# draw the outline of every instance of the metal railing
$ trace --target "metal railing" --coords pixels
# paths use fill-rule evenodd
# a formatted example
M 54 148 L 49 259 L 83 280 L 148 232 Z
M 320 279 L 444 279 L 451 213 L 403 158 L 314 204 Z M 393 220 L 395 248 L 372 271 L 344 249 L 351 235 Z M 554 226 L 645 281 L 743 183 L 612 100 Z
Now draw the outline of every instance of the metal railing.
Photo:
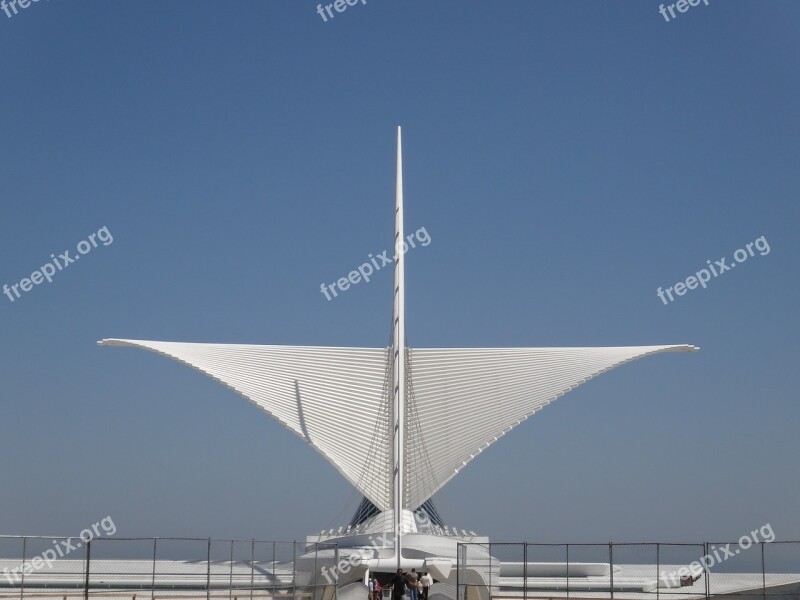
M 457 547 L 455 593 L 457 600 L 519 599 L 578 600 L 606 598 L 620 600 L 667 599 L 682 600 L 730 597 L 739 600 L 800 600 L 800 542 L 778 541 L 769 542 L 742 539 L 737 542 L 671 543 L 544 544 L 540 543 L 459 543 Z
M 127 598 L 131 600 L 248 600 L 270 598 L 299 600 L 321 598 L 324 587 L 333 585 L 331 598 L 335 600 L 338 577 L 333 566 L 339 562 L 339 545 L 330 542 L 308 543 L 295 541 L 227 540 L 188 538 L 134 538 L 100 537 L 86 540 L 74 537 L 30 536 L 0 536 L 0 600 L 60 599 L 65 600 Z M 323 576 L 326 568 L 331 575 L 327 581 Z
M 96 537 L 90 540 L 44 536 L 0 536 L 0 600 L 99 600 L 103 599 L 158 600 L 254 600 L 258 599 L 335 600 L 339 589 L 340 548 L 336 543 L 287 541 Z M 741 541 L 730 543 L 622 543 L 586 544 L 492 543 L 458 542 L 453 572 L 447 581 L 438 582 L 431 590 L 431 600 L 547 599 L 686 600 L 729 596 L 741 600 L 800 600 L 800 542 L 753 542 L 744 547 Z

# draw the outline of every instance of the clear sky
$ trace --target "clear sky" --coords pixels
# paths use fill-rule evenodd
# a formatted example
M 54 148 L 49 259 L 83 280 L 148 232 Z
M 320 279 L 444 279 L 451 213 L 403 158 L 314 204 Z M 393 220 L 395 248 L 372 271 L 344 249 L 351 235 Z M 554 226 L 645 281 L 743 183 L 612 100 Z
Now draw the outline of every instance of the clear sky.
M 665 21 L 657 0 L 462 1 L 369 0 L 323 21 L 312 0 L 166 1 L 50 0 L 0 16 L 0 198 L 0 284 L 13 285 L 102 228 L 97 247 L 12 301 L 0 294 L 0 452 L 4 473 L 0 491 L 0 533 L 71 534 L 111 514 L 121 535 L 293 538 L 347 523 L 359 497 L 322 457 L 237 394 L 183 365 L 144 351 L 96 347 L 102 337 L 264 344 L 382 346 L 390 342 L 391 270 L 326 302 L 319 284 L 334 281 L 392 243 L 395 126 L 404 126 L 407 230 L 425 227 L 432 242 L 409 253 L 407 265 L 408 343 L 418 347 L 697 344 L 702 352 L 652 357 L 599 377 L 554 403 L 480 456 L 434 498 L 445 521 L 508 541 L 618 541 L 732 539 L 770 522 L 778 539 L 800 539 L 799 324 L 800 61 L 797 0 L 711 0 Z M 655 291 L 675 284 L 763 236 L 770 247 L 665 305 Z

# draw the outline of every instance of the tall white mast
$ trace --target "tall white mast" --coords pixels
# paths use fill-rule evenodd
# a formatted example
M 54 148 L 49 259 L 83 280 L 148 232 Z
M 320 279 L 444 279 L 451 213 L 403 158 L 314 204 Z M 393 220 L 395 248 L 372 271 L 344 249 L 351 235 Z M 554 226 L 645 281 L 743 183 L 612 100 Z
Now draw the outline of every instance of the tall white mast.
M 394 276 L 393 325 L 392 349 L 393 377 L 393 505 L 395 548 L 398 569 L 400 568 L 401 554 L 402 519 L 404 495 L 404 437 L 405 391 L 406 384 L 405 369 L 404 282 L 404 261 L 403 244 L 404 240 L 403 215 L 402 145 L 401 129 L 398 125 L 397 132 L 397 159 L 394 253 L 395 251 Z

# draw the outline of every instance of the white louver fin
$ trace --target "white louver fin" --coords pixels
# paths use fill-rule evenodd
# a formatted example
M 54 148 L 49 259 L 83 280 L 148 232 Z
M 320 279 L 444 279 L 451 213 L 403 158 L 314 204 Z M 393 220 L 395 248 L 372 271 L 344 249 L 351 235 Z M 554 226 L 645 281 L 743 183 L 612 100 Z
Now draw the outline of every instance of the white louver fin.
M 476 456 L 521 422 L 557 398 L 599 374 L 632 360 L 660 352 L 697 350 L 691 345 L 577 348 L 416 349 L 409 349 L 410 386 L 408 390 L 406 436 L 406 494 L 405 507 L 413 510 L 429 498 Z
M 661 352 L 697 350 L 693 345 L 581 348 L 408 349 L 409 385 L 404 442 L 405 474 L 405 509 L 418 508 L 482 451 L 547 404 L 595 376 L 637 358 Z M 389 349 L 208 344 L 106 339 L 100 345 L 132 346 L 151 350 L 188 364 L 240 393 L 319 451 L 335 468 L 382 512 L 392 509 L 392 466 Z
M 132 346 L 154 351 L 187 364 L 228 386 L 261 408 L 320 452 L 344 477 L 381 510 L 391 509 L 392 496 L 391 441 L 388 435 L 390 411 L 387 401 L 388 350 L 384 348 L 352 348 L 185 343 L 111 339 L 104 339 L 99 345 Z

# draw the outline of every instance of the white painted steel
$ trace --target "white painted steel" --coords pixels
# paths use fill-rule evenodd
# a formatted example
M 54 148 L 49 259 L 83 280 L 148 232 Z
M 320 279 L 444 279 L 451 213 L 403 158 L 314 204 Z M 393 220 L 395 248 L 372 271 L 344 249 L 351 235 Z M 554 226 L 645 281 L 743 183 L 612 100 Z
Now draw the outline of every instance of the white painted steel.
M 632 360 L 660 352 L 697 350 L 691 345 L 664 346 L 563 348 L 411 349 L 410 356 L 411 385 L 409 389 L 411 413 L 408 417 L 409 438 L 406 443 L 407 504 L 411 507 L 419 506 L 445 484 L 474 458 L 505 434 L 552 401 L 595 376 Z
M 154 351 L 186 363 L 239 392 L 319 451 L 338 471 L 382 511 L 391 510 L 394 504 L 393 440 L 387 402 L 389 349 L 178 343 L 134 340 L 104 339 L 100 345 L 134 346 Z M 694 345 L 580 348 L 409 349 L 412 399 L 405 412 L 409 427 L 403 439 L 405 458 L 406 508 L 416 509 L 485 449 L 547 404 L 595 376 L 634 359 L 661 352 L 696 350 Z
M 131 346 L 152 350 L 185 363 L 230 387 L 261 408 L 316 449 L 353 485 L 383 511 L 391 508 L 391 469 L 386 396 L 388 350 L 384 348 L 354 348 L 183 343 L 116 339 L 103 339 L 100 345 Z
M 393 432 L 393 491 L 392 504 L 396 545 L 397 568 L 399 568 L 402 549 L 402 510 L 405 506 L 404 485 L 405 481 L 404 470 L 405 463 L 404 456 L 406 438 L 404 421 L 406 413 L 405 399 L 406 381 L 405 311 L 404 306 L 404 272 L 405 256 L 403 250 L 404 238 L 403 215 L 402 142 L 401 127 L 397 127 L 395 216 L 394 249 L 393 332 L 391 349 L 392 361 L 393 400 L 392 404 L 393 418 L 392 428 Z

